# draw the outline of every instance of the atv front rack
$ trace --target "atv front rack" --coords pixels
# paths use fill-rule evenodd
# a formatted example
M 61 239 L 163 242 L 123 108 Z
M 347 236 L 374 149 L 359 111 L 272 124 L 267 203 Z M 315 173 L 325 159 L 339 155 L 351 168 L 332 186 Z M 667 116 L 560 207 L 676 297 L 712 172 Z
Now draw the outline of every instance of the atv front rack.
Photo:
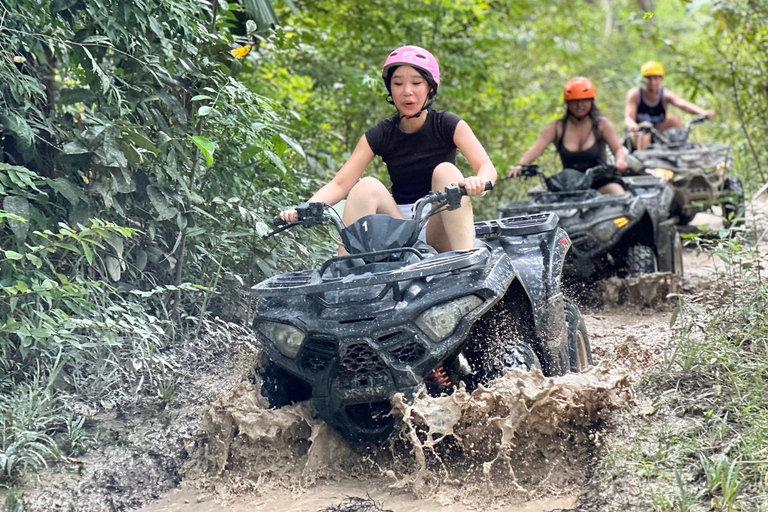
M 277 275 L 252 287 L 251 292 L 254 296 L 265 297 L 286 296 L 299 294 L 312 295 L 344 289 L 367 287 L 378 285 L 392 285 L 400 282 L 458 270 L 482 263 L 487 259 L 489 252 L 486 247 L 463 251 L 453 251 L 436 255 L 396 269 L 379 272 L 368 272 L 360 274 L 350 274 L 338 277 L 319 274 L 318 270 L 307 270 Z M 381 294 L 386 293 L 390 287 L 385 287 Z
M 625 205 L 631 203 L 635 198 L 629 194 L 617 195 L 602 195 L 578 201 L 555 201 L 543 203 L 534 203 L 526 201 L 510 203 L 502 208 L 502 212 L 507 215 L 512 215 L 518 213 L 523 213 L 556 212 L 560 210 L 593 208 L 601 206 Z M 541 195 L 548 195 L 552 197 L 556 197 L 557 193 L 548 192 Z
M 475 233 L 478 238 L 482 238 L 490 236 L 522 236 L 540 233 L 553 230 L 557 227 L 558 219 L 554 213 L 547 212 L 545 213 L 538 213 L 531 215 L 522 215 L 474 223 Z

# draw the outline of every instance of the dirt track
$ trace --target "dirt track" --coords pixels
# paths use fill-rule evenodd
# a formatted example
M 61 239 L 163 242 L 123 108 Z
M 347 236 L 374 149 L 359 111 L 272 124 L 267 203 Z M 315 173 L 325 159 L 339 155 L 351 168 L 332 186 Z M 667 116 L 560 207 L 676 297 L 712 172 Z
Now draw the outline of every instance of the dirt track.
M 29 512 L 55 510 L 125 510 L 161 498 L 139 510 L 146 512 L 271 511 L 445 511 L 496 510 L 510 512 L 578 510 L 605 437 L 612 433 L 603 426 L 613 410 L 622 407 L 643 408 L 633 397 L 633 386 L 663 355 L 673 334 L 669 324 L 675 304 L 664 299 L 669 291 L 689 292 L 709 285 L 718 259 L 686 249 L 684 256 L 687 275 L 682 283 L 661 274 L 611 285 L 627 288 L 652 308 L 617 304 L 584 311 L 596 364 L 589 372 L 551 379 L 514 373 L 471 395 L 459 392 L 448 398 L 419 397 L 413 407 L 401 403 L 400 410 L 411 418 L 400 439 L 376 452 L 361 454 L 352 451 L 305 406 L 270 412 L 259 400 L 257 390 L 245 376 L 250 363 L 246 356 L 235 358 L 194 379 L 180 398 L 186 407 L 168 412 L 167 425 L 137 417 L 119 418 L 128 447 L 98 449 L 85 460 L 24 486 L 25 504 Z M 339 505 L 350 497 L 372 498 L 381 506 L 343 508 Z M 439 435 L 424 437 L 427 428 Z M 208 435 L 200 436 L 200 424 Z
M 449 512 L 490 509 L 509 512 L 574 510 L 578 507 L 581 488 L 589 478 L 600 442 L 601 416 L 624 404 L 632 404 L 632 384 L 661 358 L 673 334 L 669 325 L 674 305 L 663 298 L 667 292 L 706 287 L 716 260 L 691 250 L 685 250 L 686 279 L 681 283 L 673 283 L 670 291 L 668 277 L 652 276 L 629 283 L 655 305 L 646 308 L 619 304 L 584 311 L 597 367 L 588 372 L 588 380 L 548 379 L 526 396 L 519 391 L 520 382 L 513 377 L 505 385 L 456 405 L 438 404 L 427 398 L 416 407 L 445 407 L 472 420 L 456 423 L 451 433 L 463 441 L 469 436 L 494 445 L 484 453 L 461 451 L 459 457 L 446 447 L 419 446 L 413 451 L 397 445 L 388 451 L 363 457 L 350 451 L 327 429 L 317 428 L 311 442 L 322 453 L 313 459 L 296 449 L 310 434 L 304 433 L 281 441 L 284 452 L 271 452 L 276 446 L 273 440 L 229 447 L 229 466 L 219 477 L 209 479 L 191 470 L 180 488 L 141 510 L 145 512 L 198 511 L 285 511 L 356 510 L 339 506 L 347 497 L 371 498 L 383 507 L 375 510 L 408 511 L 443 510 Z M 499 411 L 487 404 L 506 401 L 506 406 L 522 397 L 528 400 L 526 410 L 543 410 L 541 416 L 527 415 L 525 421 L 515 423 L 510 438 L 514 439 L 506 452 L 498 447 L 503 437 L 495 435 Z M 250 466 L 262 466 L 259 457 L 268 452 L 271 462 L 284 457 L 273 471 L 261 471 Z M 550 429 L 542 427 L 552 423 L 546 417 L 566 417 L 577 409 L 585 414 L 577 421 L 563 420 Z M 242 399 L 243 389 L 239 396 L 227 395 L 225 407 Z M 499 463 L 505 452 L 511 460 Z M 491 471 L 477 471 L 482 463 Z M 424 426 L 424 417 L 415 415 Z

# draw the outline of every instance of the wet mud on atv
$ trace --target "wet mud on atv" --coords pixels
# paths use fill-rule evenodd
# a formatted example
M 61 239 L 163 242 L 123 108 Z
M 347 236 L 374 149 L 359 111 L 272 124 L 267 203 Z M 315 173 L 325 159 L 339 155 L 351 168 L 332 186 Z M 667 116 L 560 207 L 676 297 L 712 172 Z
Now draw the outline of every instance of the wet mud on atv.
M 745 201 L 743 183 L 737 178 L 730 176 L 733 163 L 730 146 L 719 144 L 705 145 L 688 142 L 692 127 L 707 120 L 704 115 L 687 122 L 685 129 L 671 129 L 661 134 L 649 123 L 641 123 L 640 128 L 641 132 L 653 134 L 653 144 L 647 149 L 630 153 L 628 160 L 629 169 L 635 174 L 649 174 L 663 178 L 670 182 L 673 187 L 674 193 L 670 214 L 678 218 L 680 226 L 686 226 L 698 212 L 712 211 L 712 206 L 720 206 L 725 226 L 736 225 L 743 221 Z
M 422 385 L 435 394 L 448 392 L 461 381 L 471 390 L 509 370 L 539 368 L 546 375 L 554 376 L 584 369 L 592 360 L 588 336 L 578 308 L 564 298 L 560 288 L 561 269 L 570 241 L 554 214 L 544 213 L 475 223 L 477 239 L 475 249 L 438 254 L 416 237 L 431 214 L 460 207 L 463 188 L 449 187 L 445 192 L 431 193 L 416 204 L 415 220 L 400 220 L 384 215 L 369 215 L 346 227 L 321 202 L 297 206 L 301 226 L 309 228 L 331 221 L 338 230 L 350 255 L 333 257 L 316 269 L 277 275 L 251 288 L 260 303 L 253 324 L 263 345 L 266 358 L 260 370 L 263 394 L 274 408 L 309 399 L 321 418 L 352 443 L 377 443 L 389 436 L 397 420 L 391 413 L 391 399 L 397 392 L 411 397 Z
M 659 271 L 683 274 L 681 239 L 675 228 L 675 219 L 668 217 L 673 194 L 670 186 L 661 178 L 650 176 L 626 177 L 622 179 L 626 193 L 622 195 L 605 195 L 591 188 L 592 179 L 597 175 L 615 173 L 610 166 L 601 166 L 584 172 L 568 169 L 547 179 L 536 165 L 523 166 L 523 177 L 542 177 L 545 184 L 531 190 L 526 201 L 514 202 L 502 207 L 500 212 L 503 217 L 530 213 L 555 212 L 559 219 L 559 226 L 567 232 L 573 244 L 565 261 L 564 274 L 568 286 L 575 293 L 586 291 L 598 280 L 614 276 L 623 277 L 641 275 Z

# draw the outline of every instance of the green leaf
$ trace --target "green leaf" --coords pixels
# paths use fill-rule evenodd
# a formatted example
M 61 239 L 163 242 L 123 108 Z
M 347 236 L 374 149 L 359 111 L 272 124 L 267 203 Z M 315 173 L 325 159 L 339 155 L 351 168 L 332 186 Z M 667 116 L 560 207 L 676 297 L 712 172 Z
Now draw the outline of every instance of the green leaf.
M 206 116 L 212 112 L 212 107 L 208 106 L 202 106 L 198 109 L 197 113 L 199 117 L 201 117 Z
M 17 252 L 10 250 L 5 250 L 4 253 L 6 258 L 12 260 L 21 260 L 24 256 L 21 254 Z
M 200 136 L 189 136 L 189 137 L 197 147 L 205 158 L 208 166 L 211 167 L 214 161 L 213 154 L 215 150 L 215 146 L 213 142 L 204 137 Z
M 242 162 L 246 162 L 256 155 L 262 151 L 262 146 L 254 145 L 249 147 L 242 151 L 241 157 Z
M 280 133 L 279 137 L 284 141 L 295 151 L 303 157 L 307 157 L 306 156 L 302 147 L 299 143 L 290 137 L 284 134 Z
M 7 114 L 0 114 L 0 121 L 4 126 L 6 131 L 13 135 L 20 150 L 24 153 L 26 153 L 30 151 L 33 145 L 34 133 L 24 118 L 14 113 Z
M 93 252 L 92 250 L 85 242 L 81 241 L 80 243 L 87 261 L 90 265 L 94 264 L 93 263 Z
M 196 95 L 191 98 L 191 101 L 214 100 L 213 99 L 211 96 L 205 95 Z
M 81 197 L 85 195 L 85 191 L 65 178 L 60 177 L 52 180 L 47 180 L 52 189 L 68 200 L 71 205 L 76 205 L 82 200 Z

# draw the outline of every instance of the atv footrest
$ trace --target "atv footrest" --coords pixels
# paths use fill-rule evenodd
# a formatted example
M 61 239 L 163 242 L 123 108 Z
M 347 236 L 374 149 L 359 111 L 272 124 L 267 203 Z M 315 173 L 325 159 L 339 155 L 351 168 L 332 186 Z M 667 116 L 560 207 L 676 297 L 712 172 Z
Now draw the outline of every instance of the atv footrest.
M 497 236 L 521 236 L 545 232 L 553 230 L 557 226 L 558 218 L 554 213 L 548 212 L 539 214 L 515 216 L 487 221 L 474 223 L 476 236 L 478 237 Z

